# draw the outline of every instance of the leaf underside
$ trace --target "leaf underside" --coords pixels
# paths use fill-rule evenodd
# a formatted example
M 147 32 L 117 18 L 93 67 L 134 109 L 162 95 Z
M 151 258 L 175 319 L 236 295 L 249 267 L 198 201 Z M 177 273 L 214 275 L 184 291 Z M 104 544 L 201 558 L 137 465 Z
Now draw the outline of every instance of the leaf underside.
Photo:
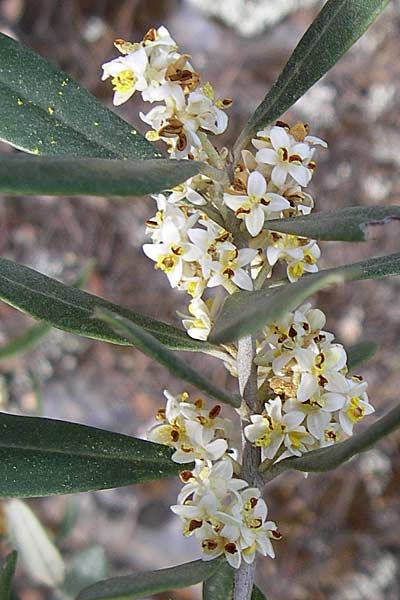
M 205 580 L 213 574 L 221 565 L 221 559 L 217 559 L 212 561 L 206 561 L 198 560 L 173 567 L 156 571 L 144 572 L 137 572 L 126 576 L 114 578 L 97 583 L 80 592 L 76 600 L 132 600 L 174 589 L 178 589 L 190 586 Z
M 162 159 L 136 160 L 116 160 L 93 158 L 40 157 L 19 155 L 10 157 L 0 156 L 0 192 L 17 195 L 65 195 L 72 196 L 79 195 L 132 197 L 147 195 L 171 188 L 200 172 L 203 163 L 196 161 Z
M 269 220 L 265 222 L 265 229 L 323 241 L 366 241 L 367 225 L 384 225 L 392 219 L 400 219 L 400 206 L 359 207 L 355 206 L 337 210 L 290 218 Z
M 331 285 L 357 280 L 373 279 L 400 274 L 400 252 L 391 255 L 375 258 L 345 266 L 324 270 L 317 273 L 303 276 L 300 280 L 277 287 L 250 292 L 238 292 L 227 298 L 223 306 L 209 337 L 210 343 L 221 343 L 232 342 L 246 335 L 256 333 L 266 324 L 276 320 L 289 311 L 295 309 L 299 304 L 318 291 Z

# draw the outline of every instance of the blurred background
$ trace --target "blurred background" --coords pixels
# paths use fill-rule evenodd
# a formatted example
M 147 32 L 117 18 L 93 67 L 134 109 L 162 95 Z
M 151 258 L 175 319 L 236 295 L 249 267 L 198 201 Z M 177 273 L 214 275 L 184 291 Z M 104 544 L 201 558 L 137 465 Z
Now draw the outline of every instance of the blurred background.
M 234 98 L 229 127 L 221 142 L 229 146 L 278 74 L 295 45 L 324 2 L 312 0 L 124 0 L 0 0 L 0 29 L 25 43 L 80 82 L 105 103 L 111 106 L 111 85 L 100 81 L 102 63 L 116 56 L 113 39 L 140 40 L 149 27 L 165 24 L 184 52 L 189 54 L 203 81 L 211 80 L 218 96 Z M 400 596 L 400 435 L 393 435 L 373 450 L 330 474 L 305 477 L 296 473 L 286 474 L 270 483 L 266 495 L 271 518 L 277 521 L 284 540 L 276 544 L 277 560 L 259 560 L 258 581 L 270 600 L 397 600 Z M 339 64 L 298 102 L 286 117 L 292 122 L 301 119 L 311 124 L 311 133 L 328 140 L 329 151 L 319 151 L 311 190 L 319 211 L 354 205 L 400 204 L 400 3 L 392 1 L 379 19 Z M 177 325 L 176 309 L 183 309 L 186 297 L 171 290 L 165 278 L 140 251 L 144 238 L 144 221 L 154 213 L 152 199 L 119 200 L 98 198 L 0 197 L 0 254 L 69 283 L 92 257 L 97 263 L 85 287 L 93 293 Z M 164 387 L 177 394 L 183 389 L 161 368 L 136 351 L 76 337 L 54 330 L 33 352 L 0 363 L 0 395 L 4 409 L 34 415 L 39 405 L 46 416 L 66 419 L 143 437 L 158 407 L 162 405 Z M 56 537 L 70 516 L 74 524 L 59 544 L 68 561 L 77 552 L 93 546 L 109 564 L 109 574 L 169 566 L 198 557 L 195 544 L 180 535 L 180 523 L 168 509 L 177 496 L 178 480 L 87 494 L 30 501 L 30 505 Z M 359 371 L 369 382 L 369 396 L 379 416 L 398 402 L 400 359 L 400 278 L 354 283 L 318 295 L 314 302 L 328 313 L 328 327 L 345 346 L 364 340 L 375 340 L 380 346 L 378 353 Z M 322 243 L 321 268 L 400 250 L 400 224 L 394 221 L 383 228 L 371 226 L 367 243 Z M 30 320 L 3 303 L 0 307 L 0 346 L 29 326 Z M 55 593 L 32 582 L 26 571 L 18 570 L 18 590 L 21 600 L 53 600 Z M 192 355 L 191 360 L 221 385 L 235 385 L 217 361 Z M 137 114 L 142 106 L 136 98 L 118 109 L 118 113 L 144 131 Z M 196 588 L 156 596 L 160 599 L 200 599 L 200 590 Z M 1 547 L 3 557 L 9 546 L 3 541 Z M 2 152 L 13 151 L 3 145 Z

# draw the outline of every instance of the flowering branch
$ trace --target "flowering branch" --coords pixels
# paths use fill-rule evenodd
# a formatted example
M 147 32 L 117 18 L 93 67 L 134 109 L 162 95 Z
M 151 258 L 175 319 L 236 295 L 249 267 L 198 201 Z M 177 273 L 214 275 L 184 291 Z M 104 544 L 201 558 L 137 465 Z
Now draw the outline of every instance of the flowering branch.
M 260 471 L 263 475 L 264 483 L 268 482 L 289 469 L 299 470 L 305 472 L 323 472 L 335 469 L 359 453 L 367 451 L 380 440 L 400 428 L 400 404 L 377 421 L 362 433 L 357 434 L 343 442 L 341 442 L 332 447 L 315 450 L 305 454 L 299 457 L 287 458 L 270 466 L 266 461 L 260 465 Z

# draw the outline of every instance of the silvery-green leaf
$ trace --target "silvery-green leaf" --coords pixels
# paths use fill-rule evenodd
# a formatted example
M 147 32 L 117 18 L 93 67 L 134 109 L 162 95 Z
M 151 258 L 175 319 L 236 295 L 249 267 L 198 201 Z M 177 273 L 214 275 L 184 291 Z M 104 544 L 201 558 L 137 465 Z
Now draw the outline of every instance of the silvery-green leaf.
M 316 18 L 301 39 L 277 80 L 272 87 L 249 120 L 235 145 L 235 153 L 236 159 L 240 159 L 240 152 L 248 143 L 253 135 L 260 129 L 278 118 L 287 110 L 336 63 L 367 29 L 377 16 L 387 5 L 388 0 L 328 0 Z
M 327 212 L 315 213 L 308 215 L 282 219 L 267 220 L 264 225 L 265 229 L 323 241 L 366 241 L 367 225 L 384 225 L 392 219 L 400 219 L 400 206 L 388 206 L 366 207 L 357 206 L 345 208 Z
M 356 280 L 373 279 L 400 274 L 400 253 L 395 253 L 390 255 L 374 258 L 364 261 L 336 268 L 327 269 L 314 274 L 305 275 L 295 283 L 289 283 L 273 288 L 268 288 L 251 292 L 238 292 L 227 298 L 217 318 L 213 329 L 209 337 L 210 343 L 224 343 L 234 341 L 246 335 L 256 333 L 267 323 L 277 320 L 285 313 L 294 309 L 311 295 L 333 284 L 343 283 Z
M 9 156 L 2 155 L 0 159 L 0 192 L 10 195 L 26 195 L 79 196 L 83 195 L 107 197 L 114 196 L 124 197 L 143 196 L 172 188 L 200 172 L 203 164 L 198 161 L 159 159 L 139 160 L 92 158 L 27 156 L 23 155 Z
M 17 552 L 13 551 L 5 557 L 5 558 L 0 564 L 0 600 L 13 600 L 13 596 L 12 583 L 16 565 L 17 559 Z

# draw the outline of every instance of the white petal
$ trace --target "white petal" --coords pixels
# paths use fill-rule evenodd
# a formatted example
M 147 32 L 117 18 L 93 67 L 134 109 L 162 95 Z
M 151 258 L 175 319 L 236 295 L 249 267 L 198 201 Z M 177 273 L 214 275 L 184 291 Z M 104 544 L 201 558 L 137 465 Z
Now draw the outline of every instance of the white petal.
M 253 260 L 257 254 L 257 250 L 256 250 L 249 248 L 245 248 L 238 251 L 237 264 L 241 267 L 245 266 Z
M 304 373 L 301 378 L 300 384 L 297 391 L 297 399 L 301 402 L 307 401 L 309 399 L 318 391 L 318 382 L 316 378 L 312 375 L 308 373 Z
M 249 233 L 254 237 L 258 235 L 262 229 L 264 223 L 265 217 L 264 211 L 260 205 L 254 207 L 250 213 L 245 216 L 245 221 L 246 227 Z
M 290 204 L 288 200 L 282 196 L 278 194 L 274 193 L 269 193 L 268 192 L 267 197 L 270 201 L 269 205 L 265 208 L 272 212 L 278 212 L 290 207 Z
M 274 184 L 279 188 L 283 187 L 283 184 L 284 186 L 286 180 L 289 167 L 285 164 L 277 164 L 273 169 L 271 175 L 271 179 Z
M 256 154 L 256 160 L 259 162 L 268 164 L 273 165 L 277 164 L 278 160 L 277 154 L 276 154 L 275 150 L 274 150 L 267 148 L 261 148 Z
M 232 276 L 232 281 L 240 288 L 244 290 L 252 291 L 253 289 L 253 283 L 251 277 L 242 269 L 240 268 L 235 271 L 233 278 Z
M 318 411 L 307 416 L 307 428 L 313 436 L 317 439 L 322 439 L 325 429 L 329 423 L 330 419 L 330 414 L 324 413 L 322 411 Z
M 305 167 L 301 165 L 297 165 L 292 163 L 293 164 L 289 164 L 288 170 L 290 175 L 292 176 L 294 180 L 302 186 L 307 186 L 311 180 L 312 174 L 310 170 Z
M 270 137 L 273 147 L 277 150 L 280 148 L 289 148 L 291 144 L 289 136 L 284 128 L 278 126 L 274 126 L 271 130 Z
M 256 197 L 263 197 L 266 191 L 266 181 L 262 174 L 257 171 L 253 171 L 248 177 L 247 186 L 247 191 L 249 195 L 253 195 Z

